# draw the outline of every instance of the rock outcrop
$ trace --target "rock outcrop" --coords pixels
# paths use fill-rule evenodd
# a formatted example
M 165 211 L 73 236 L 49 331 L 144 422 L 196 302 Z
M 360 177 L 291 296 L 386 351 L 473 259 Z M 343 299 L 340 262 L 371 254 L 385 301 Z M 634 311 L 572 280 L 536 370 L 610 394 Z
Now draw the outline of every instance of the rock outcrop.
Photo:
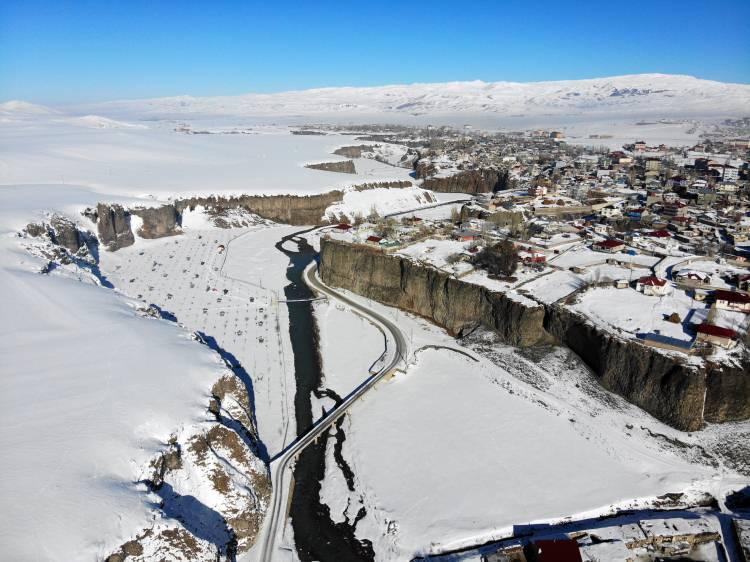
M 327 208 L 332 204 L 342 200 L 344 193 L 338 189 L 324 193 L 306 196 L 282 195 L 263 196 L 259 195 L 243 195 L 235 197 L 196 197 L 177 201 L 174 205 L 179 215 L 186 209 L 193 209 L 197 206 L 202 206 L 207 209 L 223 209 L 240 208 L 256 214 L 265 219 L 277 222 L 295 225 L 317 225 L 324 224 L 323 217 Z
M 137 234 L 144 238 L 156 238 L 181 234 L 182 215 L 184 211 L 201 207 L 214 217 L 221 217 L 231 210 L 236 209 L 248 212 L 270 221 L 294 225 L 327 225 L 326 211 L 332 204 L 343 201 L 344 191 L 333 190 L 324 193 L 309 195 L 256 195 L 192 197 L 155 207 L 140 207 L 125 209 L 121 205 L 98 203 L 96 210 L 87 209 L 83 215 L 96 223 L 100 241 L 113 251 L 134 244 L 134 236 L 131 224 L 131 216 L 137 216 L 142 222 Z M 358 191 L 380 188 L 405 188 L 414 185 L 408 180 L 393 180 L 389 181 L 361 183 L 350 188 Z M 221 222 L 227 225 L 233 224 L 233 218 L 229 217 Z M 234 216 L 242 223 L 244 218 Z
M 305 136 L 324 136 L 328 134 L 326 132 L 317 130 L 302 129 L 300 130 L 292 130 L 291 133 L 292 135 Z
M 28 224 L 19 235 L 35 242 L 25 247 L 29 252 L 48 261 L 41 271 L 43 273 L 48 273 L 59 266 L 75 265 L 92 273 L 100 283 L 106 282 L 98 268 L 98 241 L 95 235 L 64 216 L 52 213 L 46 221 Z
M 625 340 L 591 324 L 582 317 L 561 305 L 531 304 L 506 293 L 497 292 L 453 278 L 446 273 L 376 249 L 323 238 L 321 245 L 320 275 L 327 284 L 347 289 L 382 303 L 418 314 L 436 323 L 453 335 L 461 335 L 478 326 L 493 330 L 505 344 L 528 346 L 555 342 L 566 346 L 578 354 L 605 388 L 620 395 L 671 426 L 686 431 L 698 430 L 705 422 L 724 422 L 750 418 L 750 376 L 748 366 L 722 367 L 708 363 L 701 367 L 692 366 L 672 355 L 668 355 L 630 340 Z
M 72 254 L 76 254 L 83 249 L 87 249 L 87 243 L 91 233 L 85 233 L 79 229 L 75 223 L 66 217 L 60 215 L 54 214 L 50 217 L 49 222 L 31 223 L 26 226 L 24 230 L 30 236 L 36 238 L 43 238 L 49 240 L 50 242 L 67 250 Z
M 52 240 L 55 243 L 69 250 L 70 252 L 75 253 L 85 246 L 86 241 L 84 235 L 72 221 L 59 215 L 54 215 L 50 221 Z
M 343 156 L 349 158 L 361 158 L 364 151 L 365 152 L 370 152 L 372 149 L 372 145 L 368 145 L 362 144 L 363 145 L 348 146 L 340 147 L 334 150 L 333 154 Z
M 356 173 L 356 171 L 353 160 L 346 160 L 344 161 L 329 162 L 309 164 L 304 167 L 311 169 L 318 170 L 341 173 L 354 174 Z
M 220 197 L 214 196 L 189 198 L 152 208 L 125 209 L 120 205 L 99 203 L 95 213 L 89 212 L 86 216 L 97 222 L 98 239 L 112 251 L 132 245 L 135 240 L 131 224 L 131 215 L 138 216 L 143 222 L 137 233 L 144 238 L 156 238 L 180 234 L 183 211 L 201 206 L 210 213 L 218 216 L 229 209 L 242 209 L 268 220 L 295 225 L 318 225 L 325 224 L 324 215 L 327 207 L 343 199 L 343 191 L 335 190 L 324 193 L 307 196 L 285 195 L 265 196 L 245 195 L 233 197 Z M 388 187 L 408 187 L 412 183 L 407 182 L 392 182 Z M 366 189 L 385 186 L 378 184 L 360 186 L 356 189 Z
M 174 235 L 179 233 L 180 217 L 174 205 L 165 205 L 160 207 L 131 209 L 130 213 L 139 217 L 142 219 L 142 225 L 137 234 L 143 238 L 150 239 Z
M 415 169 L 417 178 L 423 180 L 422 187 L 436 192 L 467 193 L 472 194 L 492 192 L 507 189 L 508 175 L 506 171 L 494 169 L 470 170 L 460 171 L 452 175 L 442 176 L 431 175 L 436 171 L 430 169 L 429 165 L 419 161 Z
M 96 210 L 96 216 L 98 237 L 101 243 L 107 246 L 108 249 L 112 251 L 132 245 L 135 240 L 130 223 L 130 213 L 119 204 L 106 204 L 98 203 Z
M 112 562 L 160 560 L 168 553 L 179 559 L 207 562 L 218 560 L 235 560 L 237 555 L 247 552 L 257 539 L 271 496 L 270 472 L 257 453 L 257 432 L 253 418 L 254 412 L 247 390 L 237 376 L 225 375 L 214 384 L 207 410 L 214 418 L 172 437 L 163 450 L 150 464 L 144 482 L 152 493 L 161 498 L 160 507 L 170 518 L 156 519 L 152 527 L 143 530 L 104 560 Z M 176 491 L 190 485 L 198 497 L 186 496 Z M 202 509 L 194 509 L 198 501 Z

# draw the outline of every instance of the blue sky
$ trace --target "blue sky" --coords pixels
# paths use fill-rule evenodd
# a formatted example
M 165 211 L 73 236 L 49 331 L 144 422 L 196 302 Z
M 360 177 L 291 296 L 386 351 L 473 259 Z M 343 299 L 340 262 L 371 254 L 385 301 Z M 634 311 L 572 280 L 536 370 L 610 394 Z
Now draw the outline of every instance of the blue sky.
M 677 73 L 724 81 L 750 83 L 750 0 L 658 2 L 471 1 L 333 2 L 321 1 L 213 2 L 125 1 L 3 0 L 0 4 L 0 101 L 17 98 L 40 103 L 71 103 L 100 100 L 175 95 L 220 95 L 346 85 L 356 86 L 477 79 L 524 81 L 586 78 L 645 72 Z

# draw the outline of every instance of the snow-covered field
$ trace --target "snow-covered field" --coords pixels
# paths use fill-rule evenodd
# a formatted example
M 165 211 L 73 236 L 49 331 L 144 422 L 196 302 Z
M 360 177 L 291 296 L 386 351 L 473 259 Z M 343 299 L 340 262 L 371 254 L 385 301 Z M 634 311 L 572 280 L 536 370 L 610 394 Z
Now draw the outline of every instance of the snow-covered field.
M 588 318 L 612 331 L 631 335 L 654 332 L 684 341 L 690 341 L 693 335 L 685 331 L 692 317 L 691 313 L 692 309 L 708 311 L 709 305 L 693 300 L 682 291 L 676 290 L 665 296 L 648 296 L 630 288 L 618 289 L 612 287 L 591 289 L 583 294 L 579 303 L 572 306 L 573 310 L 582 313 Z M 666 318 L 676 312 L 682 320 L 678 323 L 669 322 Z M 705 319 L 705 316 L 698 314 L 703 317 L 697 323 Z
M 343 305 L 327 301 L 315 302 L 315 315 L 320 334 L 323 373 L 324 377 L 323 386 L 332 389 L 340 396 L 344 397 L 350 393 L 366 379 L 369 370 L 385 351 L 385 338 L 382 332 L 367 320 L 359 316 Z
M 404 188 L 378 188 L 359 191 L 350 191 L 345 193 L 341 202 L 335 203 L 328 207 L 326 214 L 331 220 L 338 217 L 343 217 L 349 220 L 366 217 L 374 210 L 381 216 L 419 207 L 434 205 L 437 201 L 433 192 L 415 186 Z
M 0 145 L 4 146 L 0 160 L 0 184 L 23 184 L 32 183 L 85 185 L 108 194 L 124 194 L 159 199 L 197 194 L 312 194 L 364 183 L 392 180 L 409 180 L 408 170 L 367 159 L 357 159 L 357 174 L 344 174 L 305 168 L 305 164 L 312 162 L 346 160 L 330 153 L 345 140 L 340 136 L 293 136 L 287 127 L 252 127 L 252 134 L 184 134 L 173 131 L 174 123 L 162 122 L 149 123 L 147 128 L 90 128 L 67 118 L 59 121 L 21 120 L 0 124 Z
M 0 535 L 3 557 L 12 560 L 99 560 L 141 529 L 150 526 L 159 515 L 154 502 L 159 501 L 137 482 L 147 476 L 147 464 L 179 430 L 205 423 L 207 403 L 213 383 L 228 372 L 217 354 L 191 340 L 188 333 L 168 321 L 144 319 L 137 314 L 135 301 L 118 297 L 113 291 L 95 285 L 86 275 L 84 283 L 65 275 L 39 276 L 43 261 L 23 251 L 15 234 L 17 227 L 37 218 L 40 209 L 70 209 L 90 200 L 93 194 L 85 188 L 69 187 L 25 186 L 0 189 L 0 307 L 3 311 L 0 376 L 2 475 L 0 490 L 3 505 Z
M 603 391 L 574 357 L 559 349 L 541 357 L 525 357 L 511 348 L 480 339 L 466 348 L 429 323 L 370 301 L 368 305 L 393 317 L 410 339 L 409 370 L 379 384 L 365 399 L 353 406 L 343 425 L 346 437 L 341 453 L 355 474 L 354 491 L 350 491 L 330 452 L 321 499 L 331 507 L 333 517 L 343 521 L 343 512 L 351 520 L 362 505 L 368 513 L 358 524 L 357 537 L 374 541 L 377 560 L 402 560 L 418 554 L 439 552 L 509 535 L 514 525 L 545 521 L 556 521 L 571 515 L 594 516 L 620 508 L 647 505 L 650 498 L 671 491 L 710 491 L 718 494 L 744 480 L 714 459 L 707 460 L 699 446 L 724 441 L 740 446 L 729 427 L 698 436 L 688 436 L 665 426 L 618 397 Z M 368 327 L 349 321 L 346 334 L 324 332 L 324 358 L 333 353 L 352 354 L 347 350 L 367 333 Z M 658 433 L 685 442 L 680 447 L 658 437 Z M 318 322 L 328 322 L 331 312 L 318 312 Z M 478 359 L 477 363 L 454 350 L 464 351 Z M 448 346 L 451 350 L 424 346 Z
M 255 415 L 261 439 L 271 455 L 283 448 L 296 433 L 293 414 L 288 409 L 294 390 L 293 360 L 288 337 L 288 320 L 286 307 L 279 304 L 279 294 L 282 298 L 288 259 L 273 246 L 281 237 L 299 229 L 287 226 L 261 227 L 253 229 L 221 229 L 188 231 L 182 236 L 140 241 L 136 245 L 103 255 L 101 266 L 103 272 L 119 291 L 146 304 L 156 304 L 192 332 L 201 332 L 214 339 L 219 346 L 234 357 L 249 375 L 253 383 Z M 219 245 L 230 249 L 220 251 Z
M 583 245 L 571 249 L 550 260 L 550 262 L 556 266 L 563 268 L 568 268 L 576 266 L 581 267 L 585 267 L 593 265 L 606 263 L 607 260 L 615 260 L 619 262 L 628 263 L 642 267 L 644 272 L 648 273 L 648 268 L 652 267 L 659 262 L 659 258 L 642 254 L 631 255 L 624 253 L 607 253 L 595 251 Z
M 747 86 L 712 83 L 685 77 L 643 76 L 533 85 L 473 83 L 333 90 L 220 99 L 186 98 L 115 103 L 63 111 L 16 102 L 0 103 L 0 309 L 4 311 L 0 348 L 0 440 L 2 555 L 11 560 L 100 560 L 144 528 L 173 523 L 175 514 L 142 484 L 150 462 L 172 436 L 192 435 L 214 421 L 207 411 L 213 384 L 230 373 L 220 355 L 250 377 L 263 455 L 276 453 L 294 433 L 291 399 L 293 376 L 285 306 L 277 306 L 288 260 L 272 246 L 290 227 L 265 226 L 225 231 L 209 227 L 201 215 L 189 215 L 182 236 L 146 241 L 101 257 L 101 273 L 118 291 L 105 288 L 87 272 L 66 266 L 40 276 L 45 261 L 26 252 L 18 230 L 55 210 L 88 229 L 95 227 L 79 213 L 98 202 L 145 204 L 196 194 L 313 194 L 373 182 L 411 179 L 407 169 L 359 158 L 353 175 L 306 169 L 305 163 L 341 160 L 330 152 L 350 141 L 341 135 L 291 135 L 285 124 L 314 120 L 411 122 L 480 123 L 487 127 L 560 126 L 570 135 L 627 126 L 646 115 L 718 118 L 744 111 L 750 99 Z M 343 453 L 355 472 L 357 497 L 353 501 L 329 461 L 322 495 L 340 521 L 344 506 L 366 505 L 368 513 L 356 533 L 374 541 L 379 559 L 390 560 L 496 535 L 514 523 L 607 509 L 613 504 L 689 487 L 721 488 L 734 475 L 720 463 L 710 469 L 625 425 L 633 419 L 665 435 L 679 435 L 624 402 L 590 386 L 580 365 L 566 370 L 564 361 L 528 362 L 513 351 L 489 345 L 496 357 L 476 363 L 452 351 L 417 348 L 426 345 L 458 346 L 438 328 L 390 310 L 406 328 L 412 348 L 411 367 L 355 405 L 345 423 L 347 438 Z M 325 384 L 341 395 L 355 388 L 382 349 L 382 338 L 370 324 L 329 303 L 316 306 L 322 334 Z M 429 193 L 416 189 L 349 192 L 333 211 L 351 216 L 377 206 L 381 214 L 432 204 Z M 187 453 L 187 476 L 172 482 L 174 491 L 212 513 L 214 494 L 198 481 Z M 648 126 L 653 137 L 698 134 L 688 122 Z M 153 303 L 182 324 L 143 317 L 137 308 Z M 186 120 L 214 134 L 175 132 Z M 190 338 L 190 331 L 202 331 L 213 350 Z M 724 439 L 725 432 L 715 431 L 690 442 Z M 625 87 L 639 89 L 638 94 L 612 95 Z M 561 372 L 584 388 L 574 390 Z M 178 114 L 180 121 L 156 119 Z

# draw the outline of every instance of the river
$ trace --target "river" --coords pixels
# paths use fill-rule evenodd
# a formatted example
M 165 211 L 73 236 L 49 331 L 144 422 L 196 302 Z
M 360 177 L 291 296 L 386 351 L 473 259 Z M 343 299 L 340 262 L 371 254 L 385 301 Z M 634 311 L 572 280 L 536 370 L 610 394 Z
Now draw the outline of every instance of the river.
M 325 432 L 317 441 L 306 447 L 298 457 L 294 469 L 294 485 L 291 504 L 291 517 L 297 554 L 302 562 L 323 561 L 356 562 L 375 559 L 371 541 L 357 539 L 355 535 L 357 521 L 365 514 L 360 513 L 355 521 L 333 522 L 329 507 L 320 502 L 321 483 L 325 475 L 325 455 L 330 432 Z M 324 395 L 337 399 L 336 395 L 326 389 L 320 389 L 322 370 L 317 333 L 311 302 L 288 302 L 290 335 L 294 359 L 296 388 L 295 397 L 295 416 L 298 435 L 305 433 L 313 424 L 312 395 Z M 302 235 L 310 230 L 303 230 L 283 237 L 275 246 L 277 250 L 285 254 L 291 262 L 286 274 L 289 284 L 283 289 L 287 300 L 311 299 L 315 296 L 303 280 L 303 271 L 318 255 Z M 345 438 L 342 428 L 337 424 L 335 439 L 342 445 Z

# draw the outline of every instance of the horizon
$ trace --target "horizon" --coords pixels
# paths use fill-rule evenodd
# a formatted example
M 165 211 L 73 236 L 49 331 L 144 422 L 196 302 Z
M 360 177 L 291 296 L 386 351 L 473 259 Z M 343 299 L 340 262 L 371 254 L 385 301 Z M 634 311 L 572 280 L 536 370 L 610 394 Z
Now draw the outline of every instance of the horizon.
M 41 1 L 5 3 L 0 8 L 0 68 L 5 78 L 0 84 L 0 100 L 21 100 L 43 105 L 71 105 L 109 101 L 186 96 L 201 97 L 270 94 L 326 88 L 358 88 L 471 81 L 525 83 L 582 80 L 642 74 L 680 75 L 727 83 L 750 85 L 750 40 L 744 23 L 750 18 L 750 4 L 727 0 L 715 4 L 666 2 L 649 8 L 649 16 L 588 2 L 572 11 L 553 2 L 543 2 L 533 12 L 519 2 L 465 6 L 458 10 L 448 2 L 403 5 L 387 2 L 375 7 L 342 8 L 330 2 L 319 6 L 272 6 L 256 3 L 193 4 L 132 2 L 125 5 Z M 731 15 L 714 22 L 713 36 L 721 41 L 704 40 L 705 24 L 718 13 Z
M 2 472 L 1 558 L 20 562 L 299 561 L 532 560 L 541 552 L 570 561 L 750 560 L 750 450 L 750 258 L 750 1 L 664 0 L 651 4 L 502 0 L 355 3 L 176 0 L 4 0 L 0 5 L 0 305 L 6 314 L 0 381 Z
M 519 81 L 503 80 L 488 81 L 480 79 L 468 80 L 448 80 L 440 82 L 421 82 L 387 83 L 364 86 L 340 85 L 270 91 L 249 91 L 232 94 L 215 94 L 202 96 L 189 93 L 181 93 L 172 95 L 124 98 L 126 97 L 71 103 L 40 103 L 26 99 L 17 98 L 5 99 L 0 98 L 0 105 L 19 103 L 35 106 L 61 110 L 100 104 L 168 99 L 188 98 L 193 99 L 216 98 L 230 98 L 248 96 L 277 95 L 317 91 L 354 89 L 359 90 L 406 87 L 431 86 L 481 83 L 487 85 L 507 84 L 512 85 L 525 85 L 575 82 L 598 81 L 636 77 L 686 78 L 729 85 L 750 86 L 750 83 L 720 81 L 687 74 L 674 74 L 653 72 L 602 76 L 572 79 Z

